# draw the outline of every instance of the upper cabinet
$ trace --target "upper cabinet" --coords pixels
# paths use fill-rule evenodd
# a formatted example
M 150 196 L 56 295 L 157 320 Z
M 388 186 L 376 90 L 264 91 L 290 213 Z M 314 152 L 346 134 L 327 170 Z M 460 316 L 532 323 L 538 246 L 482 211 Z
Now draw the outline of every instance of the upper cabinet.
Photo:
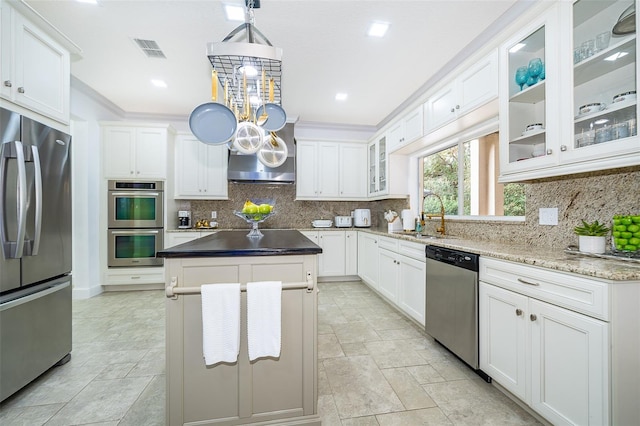
M 559 108 L 557 96 L 561 78 L 558 61 L 557 5 L 532 22 L 503 45 L 500 50 L 502 67 L 500 72 L 501 96 L 500 105 L 501 173 L 505 174 L 517 170 L 530 170 L 554 163 L 550 155 L 553 151 L 550 141 L 557 141 L 560 137 L 560 125 Z
M 109 179 L 166 179 L 168 167 L 167 163 L 168 151 L 173 134 L 172 128 L 168 126 L 150 125 L 128 125 L 124 123 L 102 124 L 103 177 Z
M 377 199 L 407 197 L 408 193 L 408 159 L 405 155 L 389 154 L 387 141 L 390 133 L 386 132 L 375 137 L 368 145 L 367 159 L 368 175 L 367 194 L 370 198 Z
M 228 153 L 227 145 L 212 145 L 203 143 L 191 134 L 179 134 L 176 142 L 175 151 L 175 177 L 176 181 L 175 190 L 175 199 L 228 199 L 228 183 L 227 179 Z
M 388 152 L 390 153 L 410 143 L 423 136 L 423 132 L 424 128 L 423 123 L 423 106 L 420 105 L 409 112 L 390 127 L 388 133 Z
M 634 13 L 631 23 L 634 30 L 612 31 L 618 20 L 627 15 L 634 2 L 629 0 L 621 1 L 580 0 L 573 2 L 559 2 L 552 5 L 546 12 L 501 46 L 500 97 L 501 181 L 516 181 L 637 165 L 640 157 L 640 142 L 637 135 L 637 120 L 636 94 L 638 67 L 636 59 L 637 49 Z
M 1 77 L 0 96 L 9 101 L 65 124 L 69 124 L 70 108 L 70 52 L 33 22 L 8 5 L 5 1 L 0 6 L 1 24 L 0 33 L 0 69 Z
M 458 77 L 428 98 L 424 106 L 425 112 L 425 121 L 424 125 L 426 132 L 432 131 L 464 115 L 483 104 L 498 96 L 498 68 L 497 51 L 494 50 L 486 57 L 462 71 Z
M 361 200 L 367 198 L 366 183 L 363 177 L 366 176 L 366 145 L 359 143 L 324 141 L 298 141 L 296 149 L 296 199 L 301 200 Z

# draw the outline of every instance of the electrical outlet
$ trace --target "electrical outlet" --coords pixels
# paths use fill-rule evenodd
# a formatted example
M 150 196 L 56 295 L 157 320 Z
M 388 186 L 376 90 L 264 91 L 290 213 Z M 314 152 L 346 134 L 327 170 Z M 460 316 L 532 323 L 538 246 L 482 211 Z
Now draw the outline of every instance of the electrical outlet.
M 212 211 L 211 214 L 211 219 L 217 219 L 217 211 Z
M 539 208 L 539 225 L 558 225 L 558 208 Z

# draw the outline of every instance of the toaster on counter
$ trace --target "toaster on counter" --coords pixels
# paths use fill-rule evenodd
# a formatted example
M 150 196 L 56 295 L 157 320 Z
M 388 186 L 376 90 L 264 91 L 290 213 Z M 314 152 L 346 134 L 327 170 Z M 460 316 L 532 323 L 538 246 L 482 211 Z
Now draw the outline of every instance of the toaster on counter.
M 334 222 L 336 227 L 352 227 L 352 219 L 354 219 L 350 216 L 336 216 Z

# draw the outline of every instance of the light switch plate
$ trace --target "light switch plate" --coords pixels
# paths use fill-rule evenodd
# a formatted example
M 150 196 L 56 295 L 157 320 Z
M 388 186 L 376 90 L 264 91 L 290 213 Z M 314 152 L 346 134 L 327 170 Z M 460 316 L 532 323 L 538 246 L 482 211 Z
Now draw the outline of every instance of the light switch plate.
M 211 219 L 217 219 L 217 211 L 212 211 L 211 214 Z
M 558 225 L 558 208 L 539 208 L 539 225 Z

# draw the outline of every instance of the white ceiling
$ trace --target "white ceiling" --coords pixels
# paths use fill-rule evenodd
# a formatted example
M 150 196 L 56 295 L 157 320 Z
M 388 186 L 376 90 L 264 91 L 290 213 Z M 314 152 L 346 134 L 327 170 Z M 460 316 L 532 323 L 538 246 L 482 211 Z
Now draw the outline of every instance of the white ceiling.
M 348 0 L 262 0 L 260 9 L 255 9 L 255 25 L 274 45 L 283 49 L 283 106 L 289 116 L 297 116 L 300 122 L 377 126 L 430 80 L 442 73 L 444 67 L 476 41 L 497 30 L 494 22 L 519 0 L 392 0 L 384 1 Z M 72 75 L 102 95 L 127 113 L 162 114 L 187 117 L 194 107 L 209 100 L 211 67 L 205 53 L 207 42 L 219 42 L 241 22 L 226 21 L 222 3 L 244 4 L 242 0 L 208 1 L 171 0 L 165 1 L 100 0 L 99 7 L 68 0 L 24 0 L 33 8 L 82 48 L 81 59 L 72 62 Z M 148 59 L 133 42 L 133 38 L 156 40 L 168 59 Z M 381 39 L 366 37 L 369 22 L 378 20 L 392 23 L 386 37 Z M 164 79 L 169 87 L 160 90 L 150 84 L 152 78 Z M 337 102 L 334 98 L 337 92 L 348 92 L 347 102 Z

